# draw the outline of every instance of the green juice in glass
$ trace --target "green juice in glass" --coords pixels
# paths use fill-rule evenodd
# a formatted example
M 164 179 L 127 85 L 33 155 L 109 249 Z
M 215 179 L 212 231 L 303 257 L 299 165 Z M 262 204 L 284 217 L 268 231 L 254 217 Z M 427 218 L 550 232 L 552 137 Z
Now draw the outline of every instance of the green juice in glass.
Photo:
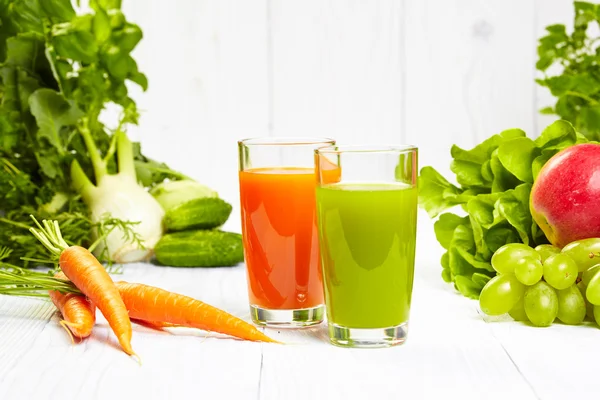
M 403 184 L 385 183 L 341 183 L 317 187 L 317 202 L 319 222 L 319 232 L 328 322 L 342 327 L 366 329 L 393 327 L 408 321 L 413 283 L 417 217 L 417 188 Z

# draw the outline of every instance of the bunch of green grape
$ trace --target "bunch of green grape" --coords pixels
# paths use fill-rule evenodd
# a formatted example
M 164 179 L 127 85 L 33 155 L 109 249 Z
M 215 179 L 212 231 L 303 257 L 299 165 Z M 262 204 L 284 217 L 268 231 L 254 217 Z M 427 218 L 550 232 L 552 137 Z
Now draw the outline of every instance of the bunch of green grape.
M 501 315 L 507 313 L 516 321 L 528 321 L 537 326 L 544 327 L 549 326 L 557 319 L 565 324 L 574 325 L 582 323 L 587 317 L 600 325 L 600 269 L 600 238 L 591 238 L 572 242 L 562 249 L 549 245 L 542 245 L 532 248 L 524 244 L 513 243 L 504 245 L 495 252 L 491 260 L 492 266 L 498 274 L 487 283 L 481 292 L 479 301 L 481 310 L 488 315 Z

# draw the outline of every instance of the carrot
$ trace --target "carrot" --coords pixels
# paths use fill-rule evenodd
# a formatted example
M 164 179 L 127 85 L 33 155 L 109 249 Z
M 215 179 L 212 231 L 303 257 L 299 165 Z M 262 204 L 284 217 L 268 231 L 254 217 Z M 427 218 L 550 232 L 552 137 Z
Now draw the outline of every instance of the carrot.
M 130 318 L 132 322 L 154 329 L 158 330 L 162 330 L 165 328 L 172 328 L 180 326 L 178 325 L 165 322 L 151 321 L 142 320 L 140 319 Z
M 85 296 L 72 293 L 64 294 L 56 290 L 48 291 L 51 300 L 60 312 L 63 318 L 60 324 L 69 332 L 81 339 L 88 337 L 91 333 L 95 320 L 95 307 Z M 66 280 L 68 279 L 62 272 L 58 272 L 55 276 L 55 278 Z
M 278 342 L 268 337 L 252 325 L 226 312 L 196 299 L 159 288 L 142 284 L 124 282 L 115 282 L 119 292 L 129 312 L 130 318 L 157 323 L 163 323 L 174 324 L 178 326 L 191 327 L 209 331 L 216 332 L 251 341 Z
M 59 226 L 57 221 L 50 222 L 46 220 L 42 221 L 44 228 L 32 216 L 39 229 L 30 228 L 31 233 L 52 253 L 59 256 L 59 266 L 70 281 L 95 304 L 105 317 L 124 351 L 129 355 L 136 355 L 131 346 L 132 327 L 126 307 L 113 281 L 103 266 L 89 250 L 79 246 L 69 246 L 62 237 Z

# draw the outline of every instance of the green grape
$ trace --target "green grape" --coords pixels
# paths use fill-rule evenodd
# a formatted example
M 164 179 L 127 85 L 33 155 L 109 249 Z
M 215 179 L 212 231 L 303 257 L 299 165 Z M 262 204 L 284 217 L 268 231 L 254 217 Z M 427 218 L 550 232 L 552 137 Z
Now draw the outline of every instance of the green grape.
M 557 247 L 549 244 L 541 244 L 543 245 L 538 245 L 535 249 L 541 256 L 541 261 L 543 262 L 550 256 L 554 254 L 560 253 L 561 249 Z
M 577 264 L 580 271 L 584 271 L 599 263 L 600 257 L 600 238 L 590 238 L 588 239 L 584 239 L 572 242 L 568 244 L 562 249 L 562 253 L 569 255 Z
M 546 282 L 556 289 L 560 290 L 565 289 L 575 283 L 578 275 L 578 267 L 574 260 L 567 255 L 562 253 L 561 253 L 550 256 L 544 263 L 543 266 L 543 277 Z
M 510 243 L 499 248 L 493 255 L 491 259 L 492 267 L 500 274 L 510 274 L 514 271 L 517 261 L 526 256 L 530 256 L 541 260 L 541 255 L 532 248 L 522 243 Z
M 523 295 L 525 289 L 524 285 L 519 282 L 514 275 L 497 275 L 488 282 L 481 291 L 479 300 L 481 310 L 488 315 L 501 315 L 506 313 L 511 310 L 518 301 Z
M 509 315 L 516 321 L 528 321 L 528 318 L 525 311 L 524 306 L 524 301 L 522 297 L 509 312 Z
M 600 274 L 598 273 L 593 275 L 588 284 L 586 290 L 586 296 L 585 296 L 588 301 L 594 305 L 600 305 Z
M 586 301 L 586 316 L 589 320 L 594 321 L 595 321 L 594 309 L 596 306 Z
M 586 291 L 587 287 L 582 280 L 576 284 L 578 288 L 584 299 L 586 307 L 586 317 L 591 320 L 594 320 L 593 311 L 593 307 L 594 307 L 586 298 Z
M 596 323 L 596 324 L 600 325 L 600 306 L 594 305 L 593 308 L 593 318 Z
M 558 305 L 558 311 L 557 318 L 565 324 L 574 325 L 580 324 L 584 319 L 586 315 L 586 302 L 579 288 L 575 285 L 572 285 L 565 289 L 557 291 Z
M 515 266 L 514 273 L 516 277 L 519 281 L 525 285 L 532 285 L 536 283 L 541 280 L 543 273 L 543 267 L 542 263 L 539 259 L 528 256 L 525 256 L 517 261 Z
M 600 264 L 597 264 L 584 271 L 582 275 L 582 282 L 587 286 L 595 274 L 600 271 Z
M 536 326 L 543 327 L 550 326 L 556 317 L 558 312 L 558 300 L 557 295 L 554 289 L 544 281 L 541 281 L 536 284 L 527 288 L 524 295 L 524 308 L 527 316 L 531 323 Z

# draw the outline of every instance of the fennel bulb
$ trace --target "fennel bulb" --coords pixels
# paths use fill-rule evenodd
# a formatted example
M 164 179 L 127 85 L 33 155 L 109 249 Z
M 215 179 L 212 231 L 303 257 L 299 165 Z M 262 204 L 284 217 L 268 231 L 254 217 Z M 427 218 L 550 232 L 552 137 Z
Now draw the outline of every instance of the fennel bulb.
M 124 263 L 147 260 L 152 256 L 154 247 L 163 234 L 163 224 L 164 210 L 156 199 L 137 182 L 133 159 L 132 145 L 124 132 L 116 132 L 116 143 L 117 159 L 119 172 L 115 174 L 107 174 L 106 161 L 101 159 L 91 145 L 90 154 L 97 154 L 92 159 L 97 184 L 95 186 L 86 175 L 77 161 L 73 161 L 71 168 L 71 177 L 75 188 L 81 195 L 84 201 L 90 210 L 90 217 L 93 223 L 101 223 L 105 217 L 115 218 L 127 222 L 137 223 L 130 228 L 135 232 L 136 238 L 130 238 L 122 228 L 117 226 L 104 238 L 100 240 L 94 252 L 98 257 L 104 253 L 109 260 L 120 263 Z M 88 131 L 81 129 L 82 135 L 86 138 Z M 85 144 L 91 143 L 87 139 Z M 98 235 L 96 231 L 96 240 Z
M 114 229 L 104 240 L 99 242 L 97 249 L 99 255 L 107 245 L 108 257 L 115 262 L 122 263 L 132 262 L 149 259 L 152 254 L 152 250 L 163 234 L 162 221 L 165 212 L 160 205 L 150 194 L 127 175 L 116 175 L 107 175 L 94 190 L 92 199 L 88 204 L 90 211 L 91 218 L 94 223 L 99 222 L 107 215 L 111 217 L 130 222 L 139 222 L 131 228 L 134 230 L 143 244 L 143 248 L 133 241 L 126 238 L 123 231 L 119 228 Z

